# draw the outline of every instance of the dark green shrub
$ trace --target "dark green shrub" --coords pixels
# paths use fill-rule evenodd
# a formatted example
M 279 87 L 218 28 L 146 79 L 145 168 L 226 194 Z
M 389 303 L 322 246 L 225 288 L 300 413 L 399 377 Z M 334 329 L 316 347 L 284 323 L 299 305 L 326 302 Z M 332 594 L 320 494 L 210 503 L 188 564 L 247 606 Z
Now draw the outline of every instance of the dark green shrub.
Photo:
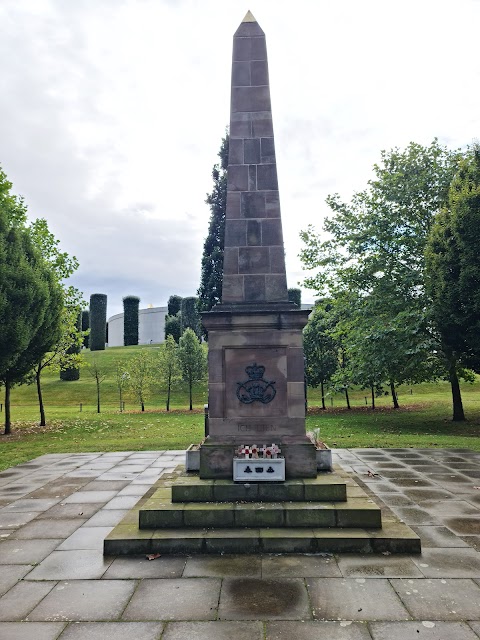
M 107 295 L 98 293 L 90 295 L 90 337 L 89 342 L 91 351 L 104 350 L 106 341 L 106 326 L 107 304 Z
M 299 308 L 301 308 L 301 289 L 295 288 L 289 288 L 288 291 L 288 298 L 289 302 L 293 303 Z
M 178 314 L 178 313 L 181 309 L 182 297 L 177 295 L 171 295 L 169 298 L 167 305 L 168 309 L 168 316 L 174 316 Z
M 139 335 L 139 305 L 140 299 L 135 296 L 127 296 L 123 298 L 124 318 L 124 346 L 134 345 L 138 345 Z
M 191 328 L 200 339 L 201 333 L 200 317 L 198 311 L 198 298 L 194 297 L 187 297 L 182 299 L 181 312 L 181 328 L 182 336 L 187 328 Z
M 83 332 L 88 330 L 90 326 L 90 317 L 89 310 L 84 310 L 82 311 L 81 320 L 81 329 Z M 83 346 L 88 349 L 89 343 L 89 337 L 87 334 L 83 339 Z
M 165 319 L 165 329 L 164 334 L 166 339 L 168 335 L 172 335 L 177 345 L 181 336 L 181 322 L 180 315 L 171 316 L 167 315 Z

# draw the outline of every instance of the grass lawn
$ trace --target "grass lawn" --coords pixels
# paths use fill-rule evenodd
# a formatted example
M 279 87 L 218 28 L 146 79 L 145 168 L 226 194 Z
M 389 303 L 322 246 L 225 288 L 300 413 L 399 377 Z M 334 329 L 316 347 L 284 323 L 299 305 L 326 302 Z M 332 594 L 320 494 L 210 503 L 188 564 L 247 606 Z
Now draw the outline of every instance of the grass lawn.
M 13 432 L 11 436 L 0 438 L 0 470 L 46 453 L 130 450 L 185 449 L 190 443 L 200 441 L 203 436 L 203 406 L 207 398 L 206 384 L 198 384 L 194 391 L 194 412 L 187 411 L 188 393 L 184 385 L 179 385 L 172 397 L 172 412 L 165 412 L 165 391 L 156 389 L 142 414 L 131 398 L 126 397 L 126 412 L 120 413 L 114 377 L 115 360 L 131 358 L 141 348 L 158 349 L 157 345 L 146 347 L 110 348 L 103 352 L 84 352 L 86 361 L 97 358 L 108 375 L 101 387 L 102 413 L 96 413 L 96 395 L 94 382 L 86 369 L 82 369 L 80 381 L 61 382 L 57 374 L 45 374 L 43 386 L 48 426 L 43 428 L 38 427 L 38 408 L 34 386 L 21 386 L 12 390 L 12 406 Z M 352 411 L 347 411 L 342 395 L 329 396 L 326 411 L 319 409 L 320 400 L 318 390 L 309 390 L 309 413 L 307 420 L 307 429 L 321 428 L 321 437 L 332 447 L 449 447 L 480 449 L 480 380 L 473 384 L 463 384 L 462 389 L 464 405 L 468 420 L 463 423 L 452 423 L 450 391 L 448 383 L 424 384 L 399 389 L 400 410 L 392 410 L 390 396 L 378 397 L 375 412 L 365 402 L 365 395 L 369 403 L 368 392 L 358 390 L 351 393 Z

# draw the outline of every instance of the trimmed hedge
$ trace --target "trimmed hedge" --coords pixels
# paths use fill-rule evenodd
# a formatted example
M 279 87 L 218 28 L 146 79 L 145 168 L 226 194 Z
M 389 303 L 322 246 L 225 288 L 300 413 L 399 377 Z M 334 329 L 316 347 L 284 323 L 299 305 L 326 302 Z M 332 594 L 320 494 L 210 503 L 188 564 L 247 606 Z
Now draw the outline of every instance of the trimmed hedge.
M 90 323 L 89 310 L 83 310 L 81 316 L 81 329 L 83 332 L 88 330 L 90 326 Z M 89 343 L 89 337 L 87 334 L 83 339 L 83 346 L 88 349 Z
M 135 296 L 127 296 L 123 298 L 124 320 L 124 346 L 134 345 L 138 345 L 139 337 L 139 305 L 140 299 Z
M 198 302 L 198 298 L 194 297 L 187 297 L 182 299 L 181 308 L 181 328 L 182 336 L 187 328 L 191 328 L 199 339 L 201 336 L 201 331 L 200 318 L 197 307 Z
M 105 350 L 106 336 L 107 297 L 107 295 L 98 293 L 90 295 L 90 338 L 89 342 L 91 351 Z
M 165 319 L 165 333 L 165 341 L 168 335 L 172 335 L 177 345 L 181 336 L 181 322 L 180 315 L 171 316 L 167 315 Z
M 168 300 L 167 306 L 168 308 L 168 316 L 176 316 L 181 309 L 182 297 L 178 295 L 171 295 Z
M 288 300 L 293 303 L 299 308 L 301 308 L 301 289 L 297 288 L 289 288 L 288 291 Z

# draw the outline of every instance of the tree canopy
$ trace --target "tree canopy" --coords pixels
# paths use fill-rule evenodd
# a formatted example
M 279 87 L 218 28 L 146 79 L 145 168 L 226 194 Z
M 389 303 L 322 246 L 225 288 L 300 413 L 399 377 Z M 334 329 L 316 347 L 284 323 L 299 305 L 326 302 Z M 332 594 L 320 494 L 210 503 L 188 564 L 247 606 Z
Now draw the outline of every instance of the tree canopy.
M 187 328 L 180 339 L 179 344 L 178 355 L 180 363 L 182 378 L 188 384 L 189 390 L 189 409 L 193 410 L 192 394 L 193 384 L 203 378 L 206 372 L 206 356 L 205 351 L 194 332 L 191 328 Z
M 434 324 L 440 335 L 440 339 L 446 349 L 452 352 L 462 363 L 480 373 L 480 259 L 479 255 L 480 239 L 480 145 L 475 145 L 461 162 L 457 173 L 450 186 L 447 203 L 438 214 L 432 227 L 426 249 L 427 281 L 427 289 L 432 301 L 431 312 Z
M 5 433 L 10 433 L 10 389 L 13 384 L 21 382 L 34 366 L 55 343 L 60 338 L 60 325 L 63 302 L 62 292 L 51 270 L 35 248 L 28 232 L 19 226 L 10 226 L 7 221 L 7 217 L 0 206 L 0 325 L 2 329 L 0 333 L 0 379 L 6 387 Z
M 56 355 L 65 354 L 78 337 L 77 332 L 72 339 L 72 327 L 75 323 L 83 301 L 79 291 L 64 281 L 79 267 L 77 259 L 60 250 L 59 241 L 50 231 L 46 220 L 41 218 L 28 223 L 26 206 L 23 199 L 11 193 L 11 184 L 0 167 L 0 205 L 2 246 L 0 260 L 0 321 L 2 325 L 2 334 L 0 338 L 0 366 L 6 386 L 6 427 L 9 422 L 9 391 L 12 383 L 36 380 L 41 414 L 41 424 L 45 423 L 40 386 L 40 375 L 43 368 L 54 361 L 51 355 L 45 360 L 46 353 L 51 351 Z
M 159 381 L 166 390 L 166 410 L 170 411 L 170 403 L 172 386 L 179 380 L 181 376 L 180 363 L 178 353 L 179 348 L 173 336 L 170 333 L 161 347 L 158 357 L 158 365 L 157 370 Z
M 395 385 L 406 381 L 417 382 L 445 375 L 454 384 L 460 368 L 447 359 L 441 349 L 429 315 L 430 302 L 426 286 L 425 248 L 436 214 L 446 203 L 451 183 L 462 155 L 457 151 L 451 151 L 434 140 L 428 147 L 411 142 L 405 150 L 395 149 L 381 152 L 381 162 L 373 168 L 374 178 L 369 181 L 365 190 L 355 193 L 349 203 L 343 202 L 338 194 L 330 195 L 326 200 L 334 215 L 326 219 L 324 227 L 325 236 L 319 235 L 311 225 L 301 234 L 304 244 L 301 257 L 305 267 L 313 272 L 305 281 L 306 286 L 333 300 L 354 295 L 354 302 L 351 306 L 352 320 L 340 324 L 346 332 L 344 345 L 348 363 L 342 373 L 353 381 L 372 387 L 380 378 L 389 384 L 395 400 Z
M 208 311 L 221 302 L 222 290 L 224 244 L 227 189 L 227 177 L 229 142 L 229 136 L 227 132 L 222 140 L 219 152 L 220 163 L 214 165 L 212 172 L 214 185 L 211 193 L 207 195 L 206 202 L 210 207 L 211 212 L 208 231 L 204 244 L 201 268 L 201 279 L 198 294 L 200 311 Z

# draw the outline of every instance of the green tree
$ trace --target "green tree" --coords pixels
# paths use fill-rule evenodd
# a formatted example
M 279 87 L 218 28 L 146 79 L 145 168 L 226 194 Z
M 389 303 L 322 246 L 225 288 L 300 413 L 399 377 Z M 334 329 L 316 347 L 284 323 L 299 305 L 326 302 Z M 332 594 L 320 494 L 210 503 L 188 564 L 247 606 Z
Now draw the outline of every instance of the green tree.
M 164 330 L 165 338 L 166 340 L 170 334 L 174 339 L 177 345 L 182 334 L 181 325 L 181 319 L 180 314 L 173 316 L 167 315 L 165 319 L 165 328 Z
M 107 296 L 104 294 L 97 293 L 90 296 L 90 333 L 89 338 L 90 350 L 93 351 L 104 350 L 106 341 L 106 326 L 107 304 Z
M 74 371 L 78 371 L 82 361 L 80 354 L 80 350 L 83 342 L 83 333 L 78 331 L 78 321 L 79 315 L 77 309 L 68 307 L 64 305 L 61 312 L 60 337 L 46 354 L 36 362 L 27 381 L 35 381 L 39 405 L 40 421 L 40 426 L 46 426 L 46 417 L 41 382 L 41 376 L 45 370 L 58 371 L 65 369 Z
M 0 208 L 0 323 L 1 327 L 0 338 L 0 377 L 4 375 L 13 366 L 20 356 L 28 347 L 36 331 L 39 324 L 44 318 L 48 301 L 48 287 L 38 276 L 38 266 L 39 256 L 35 251 L 28 235 L 21 228 L 13 228 L 8 224 L 6 216 Z
M 325 387 L 331 380 L 338 366 L 338 360 L 337 345 L 331 334 L 332 326 L 331 316 L 328 315 L 332 308 L 329 303 L 319 302 L 315 306 L 306 326 L 303 331 L 306 375 L 308 385 L 313 388 L 321 387 L 321 394 L 322 409 L 325 410 Z
M 198 339 L 195 333 L 191 328 L 187 328 L 180 339 L 178 352 L 182 375 L 183 380 L 188 384 L 189 390 L 189 409 L 193 410 L 192 394 L 193 384 L 203 378 L 206 372 L 206 356 L 205 351 Z
M 16 196 L 11 192 L 12 184 L 8 179 L 2 168 L 0 166 L 0 208 L 6 220 L 6 223 L 12 227 L 25 226 L 27 219 L 27 210 L 23 198 Z
M 168 300 L 167 307 L 169 317 L 170 316 L 176 316 L 180 312 L 181 308 L 182 297 L 178 295 L 171 295 Z
M 5 435 L 9 434 L 11 430 L 10 407 L 10 390 L 14 384 L 30 383 L 34 378 L 36 381 L 40 408 L 41 424 L 45 426 L 45 415 L 41 393 L 40 378 L 40 372 L 35 371 L 35 367 L 41 362 L 45 355 L 59 339 L 61 332 L 60 322 L 63 305 L 62 291 L 49 269 L 43 264 L 37 272 L 40 281 L 47 286 L 47 307 L 41 320 L 37 315 L 39 322 L 32 334 L 28 346 L 10 366 L 3 376 L 3 382 L 5 386 Z
M 162 386 L 167 391 L 166 404 L 166 411 L 170 410 L 171 387 L 180 379 L 181 375 L 179 358 L 178 353 L 178 346 L 173 336 L 169 334 L 160 349 L 158 360 L 158 379 Z
M 89 346 L 89 326 L 90 328 L 89 319 L 89 311 L 88 309 L 84 309 L 83 311 L 82 309 L 82 325 L 83 343 L 83 347 L 88 348 Z
M 410 334 L 407 343 L 411 352 L 409 367 L 412 372 L 415 364 L 426 377 L 435 378 L 439 367 L 435 364 L 427 377 L 424 367 L 426 350 L 440 355 L 438 345 L 434 346 L 432 333 L 427 319 L 429 300 L 425 290 L 425 247 L 434 216 L 446 200 L 450 183 L 457 167 L 460 155 L 441 146 L 436 139 L 428 148 L 412 143 L 403 151 L 396 149 L 381 154 L 381 163 L 374 166 L 375 179 L 369 181 L 367 189 L 354 195 L 350 203 L 343 203 L 337 194 L 327 197 L 327 203 L 335 214 L 325 222 L 325 231 L 331 236 L 325 241 L 310 226 L 302 235 L 305 245 L 301 255 L 306 269 L 315 269 L 316 273 L 306 279 L 306 285 L 321 294 L 325 292 L 335 298 L 335 289 L 355 292 L 359 300 L 368 299 L 368 304 L 359 305 L 360 311 L 381 317 L 385 328 L 400 328 L 402 319 L 409 322 L 403 327 L 402 341 L 408 328 Z M 388 335 L 398 347 L 401 341 L 399 336 Z M 443 358 L 443 366 L 446 373 L 447 364 Z M 433 365 L 433 359 L 429 357 L 427 361 Z
M 301 308 L 301 289 L 297 288 L 289 288 L 288 291 L 288 301 L 296 305 L 296 307 Z
M 57 285 L 52 271 L 34 246 L 30 234 L 22 225 L 25 209 L 23 203 L 9 192 L 11 186 L 4 173 L 0 171 L 0 373 L 0 379 L 5 387 L 5 435 L 11 433 L 10 391 L 13 384 L 22 382 L 35 363 L 35 358 L 43 356 L 57 338 L 62 300 L 62 293 Z
M 155 383 L 155 364 L 152 357 L 151 351 L 143 348 L 139 353 L 134 356 L 129 362 L 128 372 L 130 377 L 129 380 L 129 388 L 135 399 L 141 406 L 141 412 L 145 411 L 145 403 L 151 396 L 153 384 Z
M 71 334 L 66 336 L 68 343 L 67 347 L 60 357 L 61 358 L 60 375 L 60 379 L 64 381 L 75 381 L 80 379 L 80 360 L 79 356 L 83 342 L 82 325 L 82 315 L 79 310 L 75 309 L 71 311 L 77 320 L 72 323 L 71 330 Z M 61 342 L 59 341 L 57 348 L 61 346 Z
M 198 299 L 195 297 L 186 297 L 182 299 L 181 308 L 181 329 L 183 334 L 187 328 L 191 328 L 199 338 L 201 334 L 200 317 L 198 311 Z
M 28 228 L 30 234 L 35 245 L 52 270 L 58 283 L 63 291 L 64 307 L 61 316 L 61 330 L 57 341 L 45 357 L 36 362 L 32 373 L 36 383 L 40 414 L 40 425 L 45 426 L 45 414 L 41 386 L 41 376 L 44 369 L 60 370 L 62 379 L 78 379 L 80 374 L 79 367 L 81 363 L 80 353 L 83 336 L 82 329 L 78 322 L 79 310 L 85 305 L 81 292 L 71 285 L 67 284 L 69 278 L 78 268 L 79 264 L 77 258 L 60 249 L 60 241 L 50 232 L 46 219 L 40 218 L 32 222 Z
M 207 237 L 204 244 L 201 268 L 201 280 L 197 294 L 199 298 L 199 311 L 208 311 L 221 302 L 222 290 L 224 246 L 225 224 L 227 192 L 227 178 L 229 143 L 229 136 L 227 132 L 222 141 L 218 155 L 220 159 L 220 163 L 214 165 L 212 175 L 214 185 L 211 193 L 207 195 L 206 202 L 209 206 L 211 212 Z
M 135 296 L 127 296 L 123 298 L 124 318 L 124 346 L 134 345 L 138 345 L 139 335 L 139 305 L 140 299 Z
M 128 367 L 125 361 L 116 360 L 114 364 L 115 379 L 117 387 L 119 394 L 119 408 L 120 412 L 123 412 L 124 403 L 123 399 L 125 391 L 128 387 L 130 382 L 130 375 L 128 371 Z
M 97 413 L 101 413 L 101 398 L 100 391 L 102 382 L 106 379 L 107 373 L 95 356 L 88 366 L 88 370 L 90 374 L 95 381 L 96 386 L 97 402 Z
M 6 217 L 7 224 L 23 233 L 27 233 L 35 248 L 40 254 L 43 265 L 49 272 L 48 278 L 51 298 L 48 312 L 40 325 L 34 340 L 30 345 L 27 354 L 22 354 L 23 368 L 31 355 L 39 359 L 35 361 L 32 371 L 20 377 L 19 382 L 36 381 L 40 410 L 41 424 L 45 425 L 45 416 L 41 391 L 41 372 L 55 360 L 58 354 L 64 353 L 66 348 L 73 345 L 78 339 L 78 335 L 72 333 L 71 328 L 65 321 L 66 313 L 61 305 L 76 314 L 83 303 L 81 293 L 72 286 L 66 283 L 66 279 L 72 275 L 78 267 L 77 259 L 60 250 L 59 241 L 50 231 L 45 218 L 36 219 L 27 226 L 27 210 L 24 201 L 11 193 L 11 183 L 7 180 L 4 172 L 0 168 L 0 208 Z M 51 342 L 56 335 L 57 343 Z M 44 349 L 51 350 L 46 355 Z M 67 336 L 70 342 L 67 346 Z
M 427 287 L 432 300 L 432 321 L 439 332 L 442 344 L 447 354 L 451 354 L 465 365 L 480 373 L 480 261 L 479 257 L 480 237 L 480 146 L 476 143 L 461 163 L 457 174 L 451 184 L 447 206 L 439 213 L 432 228 L 426 250 L 427 270 Z

